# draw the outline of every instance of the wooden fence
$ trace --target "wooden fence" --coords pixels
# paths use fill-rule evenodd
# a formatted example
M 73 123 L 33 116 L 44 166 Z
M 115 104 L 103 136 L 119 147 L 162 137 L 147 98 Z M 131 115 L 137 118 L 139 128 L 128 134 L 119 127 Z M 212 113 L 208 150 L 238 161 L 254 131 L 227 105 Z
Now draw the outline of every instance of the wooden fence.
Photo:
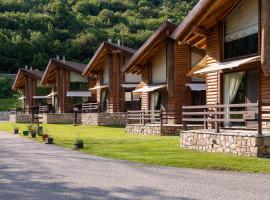
M 137 111 L 129 111 L 127 112 L 128 124 L 143 124 L 141 125 L 150 124 L 157 124 L 161 126 L 162 126 L 165 124 L 175 124 L 175 123 L 179 118 L 176 113 L 175 111 L 159 110 L 139 110 Z
M 259 135 L 262 134 L 262 122 L 270 122 L 269 118 L 261 118 L 265 114 L 270 114 L 270 111 L 262 111 L 263 104 L 255 103 L 249 103 L 245 104 L 239 104 L 217 105 L 190 106 L 182 106 L 182 121 L 185 130 L 188 124 L 200 123 L 204 124 L 204 128 L 207 129 L 210 125 L 214 125 L 214 127 L 217 133 L 220 132 L 220 127 L 225 126 L 231 127 L 235 125 L 243 124 L 247 128 L 251 128 L 255 126 L 257 131 Z

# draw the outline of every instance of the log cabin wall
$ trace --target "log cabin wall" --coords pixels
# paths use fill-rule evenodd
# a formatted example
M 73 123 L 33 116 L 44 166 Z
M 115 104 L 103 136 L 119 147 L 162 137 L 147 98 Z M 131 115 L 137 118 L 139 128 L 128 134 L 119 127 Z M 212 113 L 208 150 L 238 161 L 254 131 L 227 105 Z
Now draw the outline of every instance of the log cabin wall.
M 97 102 L 97 90 L 93 90 L 92 92 L 91 90 L 91 97 L 88 98 L 88 101 L 91 102 Z M 96 80 L 93 78 L 88 78 L 88 88 L 92 88 L 95 87 L 96 83 Z
M 218 63 L 220 59 L 220 35 L 219 26 L 217 23 L 217 25 L 210 29 L 207 34 L 206 39 L 206 48 L 207 62 L 207 66 L 212 65 L 210 64 Z M 219 85 L 220 74 L 215 72 L 216 73 L 208 73 L 206 77 L 206 83 L 207 87 L 206 92 L 206 100 L 207 104 L 216 104 L 220 103 L 220 95 L 219 91 L 221 91 L 220 84 Z
M 112 52 L 114 53 L 107 55 L 112 57 L 111 62 L 111 63 L 109 67 L 109 89 L 108 87 L 109 95 L 109 102 L 107 106 L 109 108 L 107 112 L 125 112 L 125 89 L 120 85 L 125 83 L 125 73 L 121 72 L 121 68 L 124 64 L 126 59 L 129 59 L 124 55 L 123 54 L 116 52 Z M 97 74 L 97 84 L 103 85 L 102 84 L 102 73 Z M 99 103 L 100 100 L 100 91 L 97 91 L 96 98 Z
M 190 82 L 190 78 L 186 75 L 190 69 L 190 46 L 185 44 L 179 45 L 176 41 L 171 45 L 167 45 L 167 65 L 172 63 L 171 70 L 172 68 L 172 74 L 168 68 L 167 70 L 167 85 L 168 83 L 167 91 L 166 108 L 169 112 L 174 112 L 173 117 L 176 117 L 175 123 L 181 122 L 181 109 L 182 105 L 190 105 L 191 103 L 190 93 L 185 84 Z M 149 85 L 151 82 L 151 77 L 150 72 L 151 74 L 150 66 L 146 66 L 142 71 L 142 79 L 141 86 L 143 87 Z M 149 98 L 149 93 L 141 93 L 142 104 L 141 109 L 144 110 L 149 110 L 150 99 Z M 173 52 L 174 56 L 168 55 Z M 172 51 L 170 52 L 168 48 L 172 48 Z
M 110 82 L 110 105 L 112 109 L 111 108 L 110 112 L 125 112 L 125 88 L 124 88 L 120 85 L 125 83 L 125 75 L 122 71 L 121 73 L 121 68 L 125 63 L 125 59 L 126 61 L 125 55 L 123 55 L 119 53 L 114 53 L 112 56 L 112 70 L 111 75 L 112 79 Z
M 181 109 L 183 105 L 190 105 L 191 103 L 191 95 L 189 91 L 186 86 L 187 85 L 185 84 L 190 82 L 190 77 L 186 76 L 186 75 L 190 70 L 191 63 L 190 52 L 190 46 L 186 44 L 182 44 L 180 45 L 176 42 L 175 41 L 174 48 L 174 77 L 171 78 L 174 80 L 174 95 L 168 97 L 168 110 L 173 110 L 175 111 L 176 123 L 180 123 L 181 121 Z
M 111 62 L 112 62 L 109 68 L 109 108 L 108 106 L 109 110 L 107 111 L 112 112 L 117 112 L 118 106 L 117 102 L 118 90 L 117 84 L 119 77 L 119 73 L 117 69 L 118 67 L 119 59 L 119 55 L 116 53 L 114 53 L 110 56 L 112 56 Z
M 119 90 L 119 95 L 118 100 L 119 110 L 120 112 L 124 112 L 126 111 L 125 96 L 125 88 L 120 85 L 125 83 L 125 73 L 121 71 L 121 67 L 125 64 L 126 59 L 128 59 L 128 56 L 127 58 L 125 57 L 127 56 L 119 54 L 121 55 L 118 56 L 120 57 L 119 62 L 118 68 L 119 76 L 119 82 L 118 86 Z
M 150 67 L 145 67 L 142 71 L 142 79 L 141 86 L 144 87 L 150 84 Z M 149 110 L 150 105 L 149 98 L 149 93 L 143 92 L 145 93 L 141 93 L 141 109 L 144 110 Z
M 36 102 L 33 98 L 33 97 L 36 93 L 36 80 L 33 78 L 29 76 L 26 76 L 25 79 L 25 86 L 24 90 L 25 100 L 25 105 L 27 109 L 31 109 L 35 104 Z
M 70 71 L 67 70 L 63 68 L 58 68 L 56 73 L 56 81 L 58 96 L 59 107 L 59 111 L 62 113 L 66 113 L 70 112 L 69 104 L 67 96 L 67 91 L 69 91 L 70 75 Z
M 262 66 L 262 70 L 258 70 L 260 71 L 260 85 L 259 83 L 260 88 L 259 93 L 260 91 L 260 99 L 262 104 L 270 104 L 270 91 L 269 93 L 270 85 L 270 76 L 269 78 L 270 70 L 270 47 L 269 40 L 268 40 L 270 36 L 270 1 L 268 0 L 261 0 L 261 29 L 261 42 Z M 270 111 L 270 106 L 264 105 L 262 107 L 262 111 Z M 269 120 L 270 116 L 264 115 L 263 115 L 263 118 L 268 118 Z

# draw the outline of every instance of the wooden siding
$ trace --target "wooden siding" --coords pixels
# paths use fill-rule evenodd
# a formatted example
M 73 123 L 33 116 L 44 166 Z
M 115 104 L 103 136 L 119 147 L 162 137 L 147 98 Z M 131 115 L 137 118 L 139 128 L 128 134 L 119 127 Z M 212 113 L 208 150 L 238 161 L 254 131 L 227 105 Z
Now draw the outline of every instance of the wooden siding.
M 150 67 L 145 67 L 142 71 L 142 79 L 141 86 L 143 87 L 150 84 Z M 142 110 L 149 110 L 150 103 L 149 100 L 149 94 L 147 93 L 142 93 L 141 96 L 141 106 Z
M 215 63 L 218 63 L 220 58 L 220 46 L 219 27 L 217 24 L 215 27 L 209 30 L 207 35 L 206 42 L 207 65 L 208 66 Z M 219 81 L 220 75 L 219 73 L 208 73 L 206 77 L 206 83 L 207 87 L 206 94 L 206 100 L 207 104 L 218 104 L 220 101 L 220 96 L 219 92 L 221 88 L 220 87 Z
M 36 100 L 33 99 L 33 97 L 36 93 L 36 80 L 33 78 L 29 76 L 26 76 L 25 81 L 25 85 L 24 92 L 23 92 L 25 96 L 25 108 L 29 109 L 31 108 L 35 105 L 36 101 Z
M 191 103 L 190 93 L 187 87 L 186 88 L 186 84 L 190 82 L 190 77 L 186 76 L 190 69 L 190 46 L 185 44 L 180 45 L 176 42 L 175 41 L 174 50 L 174 56 L 175 54 L 174 61 L 174 76 L 173 78 L 175 87 L 174 90 L 174 96 L 168 98 L 168 110 L 175 110 L 176 112 L 176 116 L 180 120 L 177 120 L 177 122 L 181 122 L 181 109 L 183 105 L 190 105 Z
M 107 107 L 108 109 L 109 107 L 108 112 L 124 112 L 126 111 L 125 104 L 125 89 L 120 85 L 125 83 L 125 76 L 124 72 L 121 71 L 121 68 L 124 64 L 128 56 L 121 54 L 123 53 L 115 52 L 111 52 L 113 53 L 108 53 L 107 56 L 111 56 L 112 57 L 110 66 L 109 67 L 109 73 L 108 102 Z M 97 74 L 96 85 L 102 85 L 102 71 L 99 71 L 101 72 Z M 97 90 L 96 93 L 95 98 L 97 102 L 100 102 L 100 90 Z

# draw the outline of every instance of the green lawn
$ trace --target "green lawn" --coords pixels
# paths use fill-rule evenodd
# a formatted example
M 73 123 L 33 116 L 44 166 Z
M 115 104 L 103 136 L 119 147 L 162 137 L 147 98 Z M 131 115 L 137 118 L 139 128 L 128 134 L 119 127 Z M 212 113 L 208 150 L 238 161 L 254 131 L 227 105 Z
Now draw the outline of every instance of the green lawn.
M 223 154 L 198 152 L 179 148 L 179 137 L 142 136 L 138 135 L 130 135 L 125 133 L 123 127 L 108 127 L 86 126 L 58 125 L 43 125 L 49 130 L 49 134 L 55 138 L 55 144 L 69 148 L 73 148 L 73 141 L 79 135 L 85 142 L 85 148 L 81 151 L 94 155 L 138 162 L 157 165 L 191 168 L 229 170 L 234 171 L 251 172 L 270 173 L 270 159 L 254 158 Z M 11 131 L 15 124 L 9 123 L 0 123 L 0 130 L 5 131 Z M 17 126 L 20 128 L 20 132 L 27 126 L 22 124 Z
M 7 98 L 9 99 L 0 99 L 0 111 L 7 111 L 11 108 L 14 108 L 16 103 L 17 99 Z

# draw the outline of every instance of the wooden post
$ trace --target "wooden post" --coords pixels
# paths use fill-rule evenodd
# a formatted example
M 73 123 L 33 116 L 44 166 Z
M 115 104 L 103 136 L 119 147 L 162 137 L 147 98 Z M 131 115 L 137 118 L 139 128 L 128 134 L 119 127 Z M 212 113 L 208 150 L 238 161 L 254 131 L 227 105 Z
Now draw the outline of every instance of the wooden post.
M 208 129 L 208 122 L 206 121 L 207 117 L 207 115 L 208 114 L 204 114 L 204 119 L 205 119 L 204 124 L 204 129 Z M 205 108 L 204 111 L 204 113 L 208 112 L 207 111 L 207 108 Z
M 183 128 L 185 132 L 187 130 L 187 126 L 186 122 L 183 122 Z
M 269 41 L 270 29 L 270 1 L 268 0 L 261 0 L 261 56 L 262 68 L 265 75 L 269 77 L 270 75 L 270 55 L 269 57 L 270 51 L 270 45 Z
M 144 112 L 143 110 L 142 113 L 142 124 L 145 125 Z
M 262 106 L 261 101 L 258 101 L 258 128 L 257 132 L 258 130 L 258 135 L 262 135 Z
M 78 108 L 75 107 L 73 108 L 74 112 L 74 125 L 77 125 L 78 112 Z
M 216 133 L 220 133 L 220 122 L 217 121 L 215 123 L 215 131 Z M 217 114 L 216 113 L 215 118 L 216 120 L 219 119 L 219 115 Z M 217 107 L 216 111 L 218 112 L 219 110 Z
M 162 128 L 163 124 L 163 110 L 161 108 L 160 113 L 160 125 Z

